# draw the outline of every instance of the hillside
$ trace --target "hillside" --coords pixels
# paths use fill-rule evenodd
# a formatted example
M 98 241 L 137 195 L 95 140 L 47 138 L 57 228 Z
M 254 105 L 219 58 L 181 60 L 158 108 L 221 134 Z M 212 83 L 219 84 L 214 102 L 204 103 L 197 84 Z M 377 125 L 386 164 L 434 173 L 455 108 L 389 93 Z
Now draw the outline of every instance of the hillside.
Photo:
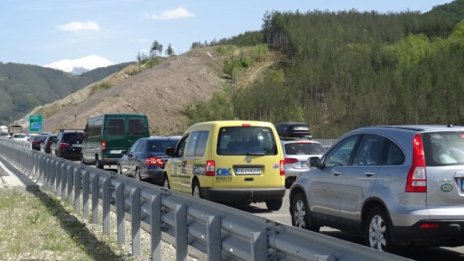
M 115 72 L 119 71 L 128 64 L 120 64 L 96 69 L 78 76 L 75 76 L 64 72 L 48 68 L 38 66 L 21 64 L 9 63 L 4 64 L 0 62 L 0 125 L 7 124 L 17 119 L 25 114 L 36 106 L 60 99 L 74 92 L 91 83 L 102 79 Z
M 109 112 L 139 112 L 148 115 L 151 132 L 155 134 L 172 134 L 181 133 L 187 125 L 187 118 L 182 112 L 189 103 L 208 100 L 215 91 L 222 88 L 225 80 L 221 77 L 224 57 L 218 54 L 214 48 L 196 48 L 183 55 L 173 56 L 154 67 L 132 76 L 129 71 L 135 69 L 128 67 L 102 81 L 90 85 L 77 92 L 70 95 L 65 98 L 32 110 L 32 114 L 40 113 L 44 115 L 44 131 L 55 131 L 61 128 L 84 128 L 86 119 L 91 116 Z M 27 117 L 21 121 L 26 127 L 27 123 Z

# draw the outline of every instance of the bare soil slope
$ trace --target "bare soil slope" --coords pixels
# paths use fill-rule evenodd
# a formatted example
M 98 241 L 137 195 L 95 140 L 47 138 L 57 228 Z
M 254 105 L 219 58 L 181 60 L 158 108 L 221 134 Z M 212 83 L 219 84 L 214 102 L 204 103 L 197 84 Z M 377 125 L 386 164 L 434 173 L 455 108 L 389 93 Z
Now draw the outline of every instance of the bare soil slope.
M 171 57 L 158 65 L 133 76 L 129 76 L 123 72 L 112 76 L 113 82 L 119 82 L 108 88 L 98 88 L 98 83 L 89 86 L 59 101 L 35 109 L 31 114 L 40 113 L 44 115 L 43 130 L 48 131 L 55 131 L 61 128 L 84 128 L 87 117 L 104 113 L 125 112 L 134 112 L 143 113 L 148 116 L 152 134 L 166 135 L 182 133 L 187 126 L 187 118 L 182 112 L 186 106 L 194 102 L 209 100 L 215 91 L 223 87 L 224 81 L 221 76 L 225 57 L 218 55 L 213 48 L 196 48 L 183 55 Z M 25 121 L 23 125 L 28 125 Z

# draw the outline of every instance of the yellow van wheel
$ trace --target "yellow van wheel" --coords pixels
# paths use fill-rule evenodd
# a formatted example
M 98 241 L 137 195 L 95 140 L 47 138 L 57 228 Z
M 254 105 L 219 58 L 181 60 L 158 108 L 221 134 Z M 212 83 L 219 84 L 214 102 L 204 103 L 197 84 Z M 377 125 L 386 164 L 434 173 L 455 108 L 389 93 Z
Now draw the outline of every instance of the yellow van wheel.
M 164 188 L 166 189 L 170 189 L 170 186 L 168 178 L 166 174 L 164 174 L 163 180 L 163 184 L 162 182 Z
M 281 198 L 279 199 L 272 199 L 268 200 L 265 202 L 268 209 L 268 210 L 272 211 L 276 211 L 280 209 L 282 205 L 283 201 L 283 199 Z
M 192 196 L 198 198 L 203 198 L 201 191 L 201 188 L 199 184 L 198 180 L 194 180 L 193 184 L 192 185 Z

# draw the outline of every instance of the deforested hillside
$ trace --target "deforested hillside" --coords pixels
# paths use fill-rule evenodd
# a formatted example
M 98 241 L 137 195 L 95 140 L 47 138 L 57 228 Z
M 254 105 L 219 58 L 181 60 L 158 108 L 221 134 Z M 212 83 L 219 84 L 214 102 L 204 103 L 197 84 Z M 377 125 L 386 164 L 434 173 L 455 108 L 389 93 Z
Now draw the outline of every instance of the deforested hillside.
M 145 113 L 149 118 L 150 127 L 152 134 L 176 134 L 183 131 L 188 120 L 183 112 L 188 104 L 208 100 L 216 90 L 222 89 L 225 80 L 221 77 L 224 60 L 224 56 L 217 53 L 214 48 L 195 48 L 183 55 L 169 57 L 157 65 L 132 76 L 123 70 L 102 81 L 94 83 L 65 98 L 37 108 L 30 113 L 35 114 L 42 114 L 44 118 L 44 131 L 55 131 L 61 128 L 84 128 L 85 122 L 88 117 L 104 113 L 125 112 L 134 112 Z M 22 120 L 23 125 L 27 126 L 27 117 Z

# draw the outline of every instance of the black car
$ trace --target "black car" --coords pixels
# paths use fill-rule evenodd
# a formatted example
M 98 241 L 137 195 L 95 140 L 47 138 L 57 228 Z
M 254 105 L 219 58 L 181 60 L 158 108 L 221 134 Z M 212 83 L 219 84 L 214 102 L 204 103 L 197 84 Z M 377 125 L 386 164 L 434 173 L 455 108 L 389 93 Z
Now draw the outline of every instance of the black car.
M 82 141 L 84 137 L 84 131 L 80 130 L 62 129 L 58 134 L 55 149 L 55 154 L 56 156 L 71 160 L 80 160 L 81 158 Z
M 31 143 L 31 148 L 34 150 L 38 150 L 39 152 L 41 148 L 41 144 L 43 144 L 47 136 L 45 135 L 34 135 L 36 136 L 32 136 L 30 141 Z
M 51 134 L 47 136 L 45 140 L 41 145 L 41 151 L 48 154 L 52 153 L 51 148 L 52 143 L 55 143 L 57 140 L 57 135 L 55 134 Z
M 152 182 L 158 185 L 162 185 L 162 175 L 165 163 L 168 158 L 165 150 L 169 147 L 175 147 L 181 136 L 172 136 L 164 137 L 158 136 L 156 137 L 150 137 L 138 139 L 131 147 L 129 151 L 119 160 L 117 165 L 118 173 L 124 175 L 133 177 L 139 180 L 146 178 L 150 178 Z

